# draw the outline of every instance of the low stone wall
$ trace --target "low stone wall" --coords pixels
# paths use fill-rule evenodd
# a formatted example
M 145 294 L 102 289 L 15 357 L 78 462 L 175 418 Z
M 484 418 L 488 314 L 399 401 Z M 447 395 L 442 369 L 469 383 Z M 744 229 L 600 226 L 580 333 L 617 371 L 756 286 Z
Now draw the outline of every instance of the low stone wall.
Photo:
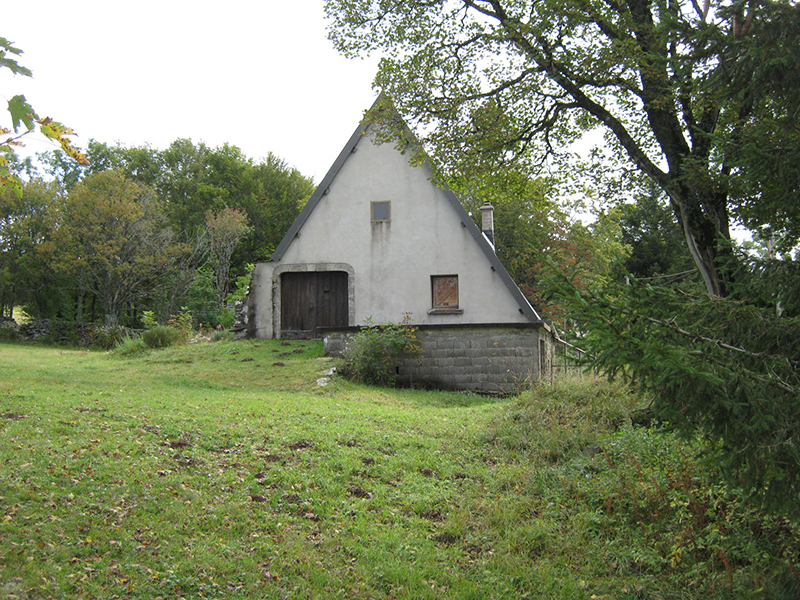
M 552 380 L 554 339 L 552 333 L 543 323 L 530 324 L 451 326 L 419 326 L 417 334 L 423 352 L 420 356 L 399 360 L 396 366 L 398 383 L 404 385 L 505 394 L 517 393 L 539 379 Z M 359 328 L 348 328 L 344 330 L 324 330 L 324 349 L 327 354 L 339 354 L 345 349 L 347 338 L 357 332 Z

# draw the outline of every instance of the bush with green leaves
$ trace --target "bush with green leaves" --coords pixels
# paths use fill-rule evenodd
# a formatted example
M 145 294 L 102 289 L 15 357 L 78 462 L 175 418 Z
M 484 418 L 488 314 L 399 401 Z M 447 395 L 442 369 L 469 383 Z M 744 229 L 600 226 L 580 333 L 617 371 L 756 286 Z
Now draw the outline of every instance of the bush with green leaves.
M 225 330 L 215 330 L 210 337 L 210 342 L 222 342 L 233 341 L 234 337 L 233 332 Z
M 342 355 L 344 362 L 341 372 L 347 378 L 356 382 L 376 385 L 391 386 L 396 385 L 396 370 L 398 359 L 419 354 L 421 350 L 416 334 L 417 328 L 410 326 L 407 315 L 400 323 L 373 324 L 369 321 L 360 331 L 349 339 L 345 350 Z
M 92 347 L 105 350 L 109 350 L 115 347 L 120 343 L 128 336 L 126 328 L 119 326 L 100 326 L 93 329 L 92 334 Z
M 225 306 L 220 306 L 217 299 L 217 294 L 214 285 L 214 273 L 209 267 L 199 269 L 195 281 L 187 293 L 186 304 L 188 309 L 195 318 L 197 325 L 206 328 L 215 328 L 219 326 L 226 328 L 231 327 L 235 321 L 233 312 Z
M 151 329 L 159 325 L 158 319 L 156 316 L 154 311 L 144 311 L 142 314 L 142 322 L 146 330 L 147 329 Z
M 172 317 L 167 324 L 169 326 L 181 332 L 182 338 L 179 343 L 188 341 L 193 331 L 193 316 L 190 310 L 186 307 L 182 307 L 180 312 Z
M 526 534 L 526 524 L 536 525 L 534 542 L 540 559 L 547 561 L 562 553 L 580 555 L 593 572 L 594 584 L 604 579 L 603 570 L 613 571 L 615 577 L 629 577 L 636 583 L 618 598 L 796 598 L 800 584 L 796 569 L 800 529 L 796 521 L 760 510 L 720 480 L 715 466 L 705 460 L 713 449 L 703 439 L 685 440 L 668 426 L 651 421 L 645 426 L 639 424 L 650 399 L 642 396 L 632 387 L 590 374 L 556 379 L 553 384 L 539 385 L 505 406 L 483 433 L 483 441 L 498 452 L 509 465 L 518 465 L 506 484 L 516 505 L 536 507 L 509 527 L 515 545 L 531 544 L 531 536 Z M 474 514 L 477 521 L 496 522 L 503 517 L 498 504 L 486 503 Z M 685 587 L 692 591 L 683 595 L 676 591 Z M 752 591 L 761 586 L 761 595 Z M 663 593 L 653 592 L 660 585 Z
M 226 296 L 226 302 L 233 304 L 238 300 L 242 300 L 247 297 L 252 276 L 255 266 L 252 262 L 245 265 L 245 273 L 237 277 L 234 282 L 234 289 Z
M 147 347 L 152 348 L 162 348 L 183 343 L 186 338 L 184 332 L 176 328 L 166 325 L 159 325 L 151 329 L 146 330 L 142 335 L 142 340 Z
M 142 354 L 148 351 L 149 349 L 147 345 L 141 337 L 133 337 L 127 336 L 116 345 L 113 350 L 114 354 L 127 357 L 134 357 Z
M 0 322 L 0 341 L 17 341 L 20 337 L 18 329 L 16 322 L 4 320 Z

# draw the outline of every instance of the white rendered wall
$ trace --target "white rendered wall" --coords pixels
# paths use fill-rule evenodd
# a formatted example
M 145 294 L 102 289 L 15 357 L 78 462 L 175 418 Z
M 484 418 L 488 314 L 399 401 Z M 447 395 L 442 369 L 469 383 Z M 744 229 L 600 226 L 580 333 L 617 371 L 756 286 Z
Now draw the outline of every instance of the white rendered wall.
M 365 135 L 359 142 L 301 229 L 278 262 L 258 265 L 252 291 L 257 305 L 256 326 L 259 337 L 272 337 L 270 297 L 281 271 L 299 269 L 315 270 L 314 264 L 345 263 L 353 269 L 351 312 L 355 320 L 349 325 L 363 325 L 369 317 L 376 323 L 400 321 L 405 313 L 411 313 L 412 322 L 418 324 L 475 323 L 513 323 L 530 321 L 521 312 L 516 301 L 460 219 L 443 191 L 432 184 L 427 168 L 409 166 L 408 158 L 389 143 L 376 145 Z M 432 315 L 431 275 L 458 275 L 460 314 Z M 371 205 L 373 201 L 391 201 L 391 218 L 389 222 L 371 223 Z

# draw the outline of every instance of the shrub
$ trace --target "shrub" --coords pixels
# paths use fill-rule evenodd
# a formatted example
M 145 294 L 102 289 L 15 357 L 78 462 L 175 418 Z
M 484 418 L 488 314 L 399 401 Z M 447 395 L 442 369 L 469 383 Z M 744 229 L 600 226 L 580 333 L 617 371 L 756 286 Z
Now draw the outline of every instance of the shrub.
M 489 435 L 493 443 L 535 460 L 556 464 L 602 445 L 605 438 L 616 433 L 620 427 L 630 423 L 637 411 L 646 401 L 636 395 L 632 389 L 618 381 L 611 382 L 604 378 L 587 374 L 558 378 L 552 384 L 538 385 L 507 408 L 503 415 L 493 426 Z
M 221 330 L 216 330 L 211 334 L 210 339 L 211 342 L 229 341 L 233 341 L 234 337 L 233 336 L 233 332 L 229 331 Z
M 0 323 L 0 341 L 16 341 L 20 339 L 18 327 L 15 321 L 11 320 L 2 320 Z
M 150 348 L 162 348 L 181 343 L 185 341 L 186 337 L 184 332 L 171 326 L 163 325 L 159 325 L 142 333 L 142 340 L 145 345 Z
M 131 357 L 145 353 L 149 348 L 141 337 L 124 337 L 114 348 L 114 353 L 121 356 Z
M 547 282 L 577 318 L 584 334 L 579 344 L 587 350 L 586 361 L 600 372 L 632 381 L 640 391 L 652 398 L 653 415 L 687 437 L 697 435 L 708 441 L 708 457 L 724 472 L 730 485 L 774 510 L 800 517 L 800 320 L 800 316 L 778 316 L 775 307 L 725 298 L 711 298 L 679 289 L 634 282 L 629 285 L 608 281 L 601 287 L 580 291 L 560 273 Z
M 193 327 L 192 325 L 193 321 L 192 313 L 184 306 L 179 313 L 170 319 L 167 325 L 180 332 L 183 338 L 173 343 L 182 343 L 187 342 L 192 335 Z
M 158 320 L 154 312 L 155 311 L 144 311 L 142 315 L 142 323 L 146 329 L 152 329 L 159 325 Z
M 124 340 L 127 336 L 127 330 L 123 327 L 106 327 L 98 327 L 92 331 L 92 347 L 108 350 L 114 348 Z
M 379 326 L 369 323 L 348 341 L 347 347 L 342 356 L 344 360 L 342 371 L 344 376 L 356 382 L 378 385 L 393 386 L 396 382 L 396 365 L 400 357 L 419 354 L 421 350 L 416 335 L 417 328 L 408 325 L 409 318 L 407 315 L 400 324 L 389 323 Z

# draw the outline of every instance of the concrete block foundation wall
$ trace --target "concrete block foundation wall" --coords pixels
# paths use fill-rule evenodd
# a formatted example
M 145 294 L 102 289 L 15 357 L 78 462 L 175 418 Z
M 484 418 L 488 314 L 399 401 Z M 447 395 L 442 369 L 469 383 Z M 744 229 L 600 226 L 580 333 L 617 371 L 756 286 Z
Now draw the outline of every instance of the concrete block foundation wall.
M 552 333 L 544 324 L 529 324 L 458 326 L 421 326 L 416 333 L 423 351 L 420 356 L 401 359 L 396 364 L 398 383 L 402 385 L 506 394 L 517 393 L 540 379 L 551 380 L 554 348 Z M 338 355 L 346 348 L 347 338 L 357 332 L 359 328 L 348 328 L 348 330 L 324 331 L 324 347 L 327 354 Z

